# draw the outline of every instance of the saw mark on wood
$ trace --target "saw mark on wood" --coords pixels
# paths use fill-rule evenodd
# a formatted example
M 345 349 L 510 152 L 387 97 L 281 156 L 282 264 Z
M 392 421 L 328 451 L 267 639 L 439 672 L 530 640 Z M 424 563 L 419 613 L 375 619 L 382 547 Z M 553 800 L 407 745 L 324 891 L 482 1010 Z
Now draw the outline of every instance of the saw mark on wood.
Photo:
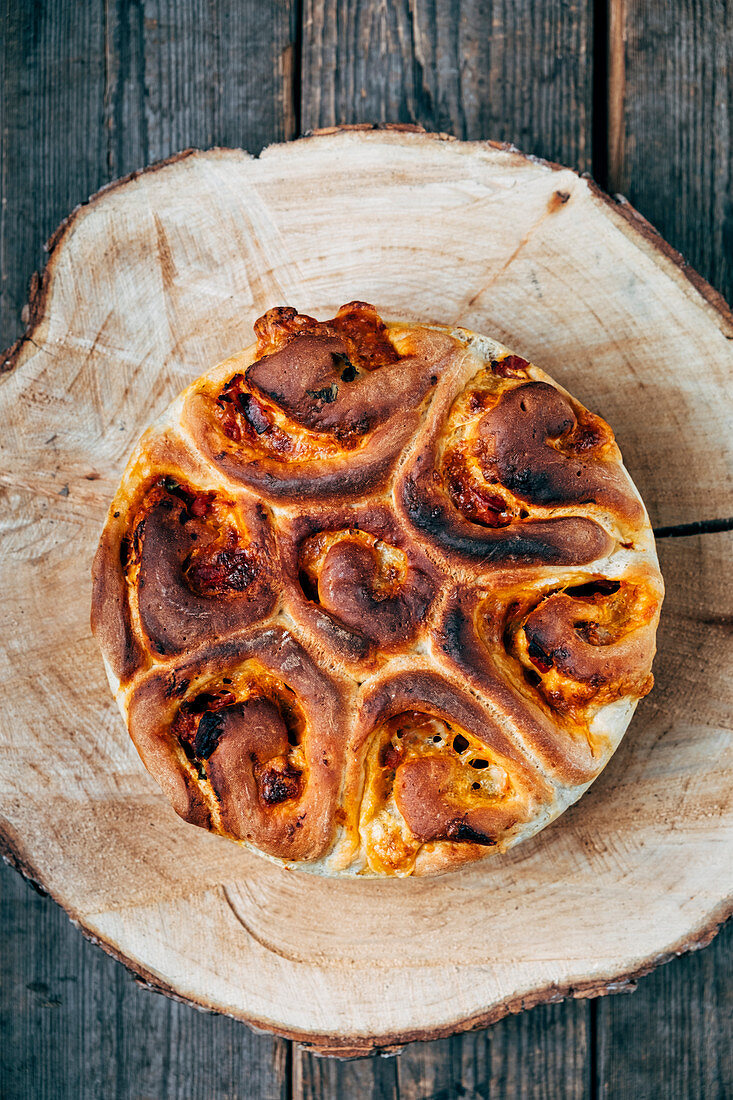
M 377 967 L 384 970 L 441 967 L 444 963 L 443 957 L 417 956 L 412 958 L 385 954 L 385 942 L 381 930 L 377 929 L 372 951 L 366 950 L 360 957 L 331 954 L 310 946 L 307 954 L 302 954 L 273 942 L 255 930 L 246 918 L 242 916 L 226 885 L 220 884 L 219 888 L 228 907 L 240 925 L 252 939 L 267 951 L 288 961 L 311 965 L 334 967 L 347 967 L 358 970 Z M 451 960 L 452 966 L 475 968 L 476 960 L 468 956 L 464 959 L 456 957 Z M 246 883 L 240 881 L 237 888 L 246 893 L 253 906 L 262 909 L 261 903 L 249 893 Z
M 225 885 L 221 884 L 221 892 L 228 907 L 237 921 L 248 935 L 252 939 L 263 948 L 269 952 L 288 961 L 300 963 L 306 963 L 314 961 L 306 956 L 284 950 L 267 940 L 255 931 L 251 926 L 242 916 L 233 902 Z

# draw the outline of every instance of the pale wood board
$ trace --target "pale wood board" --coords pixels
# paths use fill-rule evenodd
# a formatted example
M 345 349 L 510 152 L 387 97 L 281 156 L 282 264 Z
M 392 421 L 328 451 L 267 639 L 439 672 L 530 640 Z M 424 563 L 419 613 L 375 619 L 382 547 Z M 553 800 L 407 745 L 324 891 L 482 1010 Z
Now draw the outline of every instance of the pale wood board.
M 451 142 L 419 134 L 354 131 L 273 147 L 256 160 L 233 150 L 190 155 L 111 188 L 75 213 L 53 243 L 48 269 L 32 303 L 29 335 L 10 356 L 0 387 L 4 492 L 0 561 L 4 591 L 0 669 L 2 833 L 14 861 L 45 886 L 83 928 L 150 980 L 176 994 L 327 1049 L 353 1052 L 479 1024 L 535 1001 L 612 989 L 674 952 L 705 942 L 730 909 L 733 817 L 730 764 L 729 606 L 722 582 L 730 562 L 730 534 L 661 543 L 659 552 L 669 591 L 661 628 L 656 690 L 641 706 L 623 746 L 591 792 L 548 831 L 504 858 L 438 880 L 334 883 L 284 871 L 179 821 L 142 768 L 112 702 L 88 624 L 90 563 L 108 502 L 137 435 L 189 380 L 250 341 L 252 321 L 269 306 L 285 301 L 321 316 L 353 296 L 372 300 L 386 316 L 459 323 L 496 336 L 540 365 L 611 422 L 654 522 L 667 525 L 732 515 L 728 422 L 733 318 L 627 210 L 615 208 L 583 178 L 487 144 Z

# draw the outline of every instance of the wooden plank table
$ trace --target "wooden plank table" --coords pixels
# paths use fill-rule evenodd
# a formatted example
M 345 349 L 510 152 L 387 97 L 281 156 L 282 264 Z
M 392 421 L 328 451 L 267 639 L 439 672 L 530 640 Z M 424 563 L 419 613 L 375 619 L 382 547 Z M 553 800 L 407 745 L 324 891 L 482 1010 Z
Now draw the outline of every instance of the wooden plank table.
M 733 3 L 729 0 L 646 0 L 514 0 L 442 0 L 432 3 L 337 0 L 58 0 L 44 4 L 3 0 L 0 75 L 4 95 L 0 133 L 0 346 L 9 346 L 24 328 L 21 316 L 31 274 L 43 265 L 42 243 L 71 208 L 105 183 L 186 146 L 235 145 L 257 152 L 263 145 L 317 127 L 365 121 L 416 123 L 463 137 L 511 140 L 526 151 L 590 171 L 602 185 L 625 194 L 729 301 L 733 296 L 733 76 Z M 316 1058 L 285 1042 L 141 990 L 121 967 L 84 940 L 61 911 L 5 867 L 0 875 L 0 964 L 2 971 L 0 1094 L 4 1097 L 291 1097 L 295 1098 L 402 1097 L 417 1100 L 459 1097 L 727 1097 L 733 1093 L 733 932 L 728 926 L 705 951 L 673 961 L 641 981 L 635 995 L 543 1006 L 500 1022 L 490 1030 L 410 1047 L 397 1057 L 341 1063 Z

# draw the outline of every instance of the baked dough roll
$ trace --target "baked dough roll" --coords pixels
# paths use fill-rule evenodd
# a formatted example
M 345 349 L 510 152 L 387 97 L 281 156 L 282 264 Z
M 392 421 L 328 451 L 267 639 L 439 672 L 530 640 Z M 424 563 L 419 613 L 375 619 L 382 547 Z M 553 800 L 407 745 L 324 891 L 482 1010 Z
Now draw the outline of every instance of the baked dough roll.
M 537 367 L 488 337 L 457 328 L 382 320 L 372 305 L 352 301 L 327 322 L 277 306 L 255 323 L 256 343 L 197 379 L 144 435 L 131 457 L 108 516 L 94 565 L 92 621 L 115 696 L 144 763 L 183 818 L 291 867 L 329 875 L 406 876 L 438 873 L 499 854 L 542 829 L 582 794 L 611 758 L 641 697 L 649 691 L 663 589 L 649 520 L 608 425 Z

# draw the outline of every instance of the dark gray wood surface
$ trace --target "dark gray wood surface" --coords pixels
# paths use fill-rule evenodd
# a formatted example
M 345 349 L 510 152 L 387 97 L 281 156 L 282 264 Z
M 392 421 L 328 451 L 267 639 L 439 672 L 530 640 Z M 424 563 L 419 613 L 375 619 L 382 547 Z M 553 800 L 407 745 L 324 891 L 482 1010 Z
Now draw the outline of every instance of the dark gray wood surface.
M 364 121 L 415 122 L 462 137 L 513 140 L 521 149 L 589 171 L 609 190 L 622 190 L 699 271 L 730 299 L 733 294 L 733 0 L 351 0 L 0 0 L 0 347 L 8 347 L 23 329 L 21 313 L 32 273 L 43 265 L 43 243 L 71 209 L 104 183 L 186 146 L 240 145 L 253 152 L 313 127 Z M 0 1096 L 4 1098 L 262 1098 L 450 1100 L 454 1098 L 732 1098 L 733 1094 L 733 929 L 727 927 L 705 951 L 673 961 L 641 981 L 634 995 L 545 1006 L 500 1022 L 490 1030 L 408 1048 L 400 1056 L 345 1063 L 323 1060 L 230 1020 L 207 1015 L 141 989 L 123 968 L 86 942 L 53 902 L 39 896 L 9 868 L 0 871 Z

